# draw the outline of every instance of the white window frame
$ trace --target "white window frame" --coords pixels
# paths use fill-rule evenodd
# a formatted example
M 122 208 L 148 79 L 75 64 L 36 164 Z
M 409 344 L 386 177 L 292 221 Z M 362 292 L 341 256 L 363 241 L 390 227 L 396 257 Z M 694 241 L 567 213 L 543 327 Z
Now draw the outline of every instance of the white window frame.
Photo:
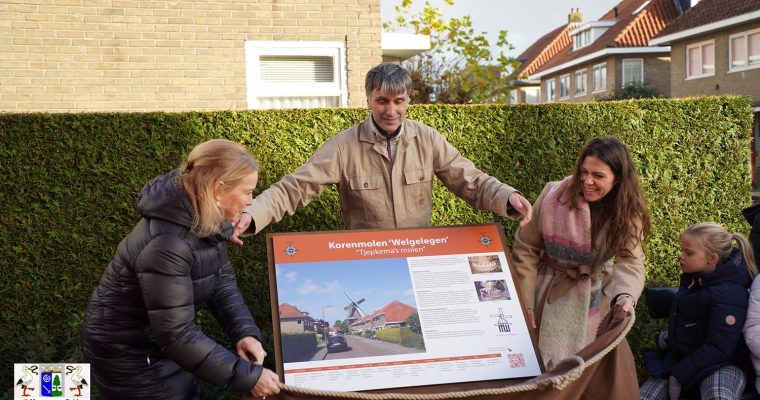
M 738 72 L 743 71 L 760 68 L 760 62 L 753 65 L 749 65 L 749 60 L 750 56 L 749 51 L 749 35 L 760 34 L 760 28 L 758 28 L 729 36 L 728 43 L 729 54 L 728 63 L 728 73 Z M 741 67 L 732 67 L 733 51 L 732 40 L 740 37 L 744 37 L 747 57 L 744 61 L 745 61 L 745 66 Z M 760 57 L 760 55 L 756 56 Z
M 257 99 L 264 97 L 320 97 L 324 96 L 339 97 L 339 107 L 348 107 L 346 54 L 345 43 L 337 41 L 245 41 L 246 80 L 248 109 L 261 108 Z M 301 82 L 267 82 L 260 79 L 260 56 L 325 56 L 333 58 L 333 72 L 334 82 L 305 83 Z
M 627 83 L 631 83 L 635 81 L 627 82 L 626 79 L 626 63 L 638 62 L 640 65 L 640 69 L 641 83 L 643 83 L 645 78 L 644 77 L 644 58 L 630 58 L 628 59 L 623 59 L 621 67 L 622 67 L 621 75 L 621 87 L 624 87 Z
M 592 40 L 592 33 L 591 28 L 588 28 L 573 35 L 573 51 L 587 46 L 591 44 Z
M 579 70 L 575 71 L 575 96 L 585 96 L 588 92 L 588 72 L 586 68 Z M 583 81 L 583 91 L 578 91 L 579 85 L 577 83 Z
M 553 102 L 555 101 L 556 93 L 556 78 L 552 78 L 546 81 L 547 91 L 546 90 L 547 98 L 547 102 Z
M 607 77 L 607 62 L 597 64 L 592 66 L 592 93 L 598 93 L 605 92 L 607 89 L 606 85 Z M 605 72 L 601 80 L 601 87 L 597 89 L 596 84 L 595 72 L 597 69 L 601 71 L 602 66 Z
M 713 49 L 713 63 L 715 63 L 715 39 L 705 41 L 696 43 L 686 46 L 685 53 L 685 66 L 686 76 L 685 80 L 691 80 L 698 79 L 715 76 L 715 64 L 713 64 L 713 68 L 711 73 L 705 73 L 698 75 L 690 75 L 690 69 L 689 51 L 694 48 L 700 48 L 699 55 L 700 53 L 700 65 L 704 65 L 701 59 L 703 52 L 701 48 L 707 45 L 712 45 Z
M 570 98 L 570 74 L 566 74 L 559 77 L 559 95 L 561 100 L 568 99 Z M 564 92 L 563 90 L 564 87 Z
M 519 104 L 519 92 L 522 90 L 519 88 L 514 88 L 510 90 L 509 95 L 509 104 Z

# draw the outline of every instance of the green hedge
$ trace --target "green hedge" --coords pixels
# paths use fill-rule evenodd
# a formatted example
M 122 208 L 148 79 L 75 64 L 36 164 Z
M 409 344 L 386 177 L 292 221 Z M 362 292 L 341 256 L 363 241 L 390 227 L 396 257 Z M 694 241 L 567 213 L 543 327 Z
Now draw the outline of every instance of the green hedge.
M 404 347 L 420 349 L 425 350 L 423 335 L 412 332 L 408 327 L 393 327 L 380 330 L 374 331 L 378 340 L 398 344 Z
M 193 113 L 0 114 L 0 176 L 4 177 L 0 201 L 0 294 L 2 301 L 0 328 L 3 383 L 12 381 L 12 362 L 79 361 L 78 338 L 86 303 L 121 238 L 128 233 L 138 218 L 133 202 L 144 182 L 177 166 L 194 145 L 211 138 L 226 138 L 245 143 L 257 156 L 261 165 L 259 192 L 301 164 L 328 137 L 367 117 L 366 109 L 319 109 L 307 110 L 235 111 Z M 748 98 L 725 97 L 682 100 L 507 106 L 414 106 L 408 116 L 439 129 L 452 143 L 482 169 L 521 190 L 530 201 L 535 199 L 546 182 L 567 175 L 581 146 L 591 137 L 611 134 L 629 144 L 638 165 L 653 217 L 653 232 L 647 247 L 647 278 L 650 283 L 674 285 L 678 274 L 678 233 L 690 223 L 711 219 L 725 224 L 732 230 L 748 231 L 739 210 L 750 203 L 749 159 L 752 115 Z M 272 350 L 270 309 L 264 233 L 247 239 L 243 247 L 229 245 L 241 288 L 264 334 L 268 350 Z M 343 229 L 334 189 L 329 191 L 311 205 L 263 232 Z M 436 183 L 433 223 L 437 225 L 502 221 L 511 239 L 518 224 L 472 209 Z M 639 322 L 631 338 L 635 350 L 649 335 L 649 324 L 640 308 Z M 204 314 L 200 320 L 204 329 L 222 337 L 214 321 Z

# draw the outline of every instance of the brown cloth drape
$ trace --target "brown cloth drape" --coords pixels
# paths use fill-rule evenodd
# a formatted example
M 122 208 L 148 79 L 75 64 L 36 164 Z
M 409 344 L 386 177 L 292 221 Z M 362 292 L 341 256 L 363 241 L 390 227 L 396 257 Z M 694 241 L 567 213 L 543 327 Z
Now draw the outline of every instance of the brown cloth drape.
M 634 323 L 634 317 L 614 308 L 602 322 L 596 339 L 573 357 L 565 360 L 551 370 L 539 376 L 526 381 L 505 386 L 461 391 L 442 392 L 440 387 L 416 388 L 416 394 L 396 392 L 375 393 L 357 392 L 340 392 L 305 389 L 282 384 L 280 395 L 267 397 L 267 400 L 317 400 L 340 399 L 379 400 L 436 400 L 451 399 L 494 400 L 498 399 L 521 400 L 539 400 L 543 399 L 562 400 L 587 399 L 640 399 L 639 390 L 633 355 L 625 337 Z

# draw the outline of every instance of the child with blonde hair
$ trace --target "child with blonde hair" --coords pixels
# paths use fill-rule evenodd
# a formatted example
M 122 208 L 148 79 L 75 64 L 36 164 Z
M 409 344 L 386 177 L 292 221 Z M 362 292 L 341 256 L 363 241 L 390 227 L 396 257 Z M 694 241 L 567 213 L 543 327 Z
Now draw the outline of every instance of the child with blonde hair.
M 745 371 L 749 366 L 748 352 L 741 333 L 746 317 L 749 294 L 747 290 L 757 272 L 753 249 L 743 234 L 727 232 L 722 225 L 706 222 L 693 225 L 681 233 L 681 251 L 679 259 L 682 271 L 679 288 L 670 311 L 667 335 L 662 353 L 662 367 L 659 371 L 649 370 L 650 377 L 641 387 L 641 399 L 679 399 L 682 395 L 687 396 L 700 394 L 702 399 L 739 399 L 746 385 Z M 735 241 L 740 248 L 733 247 Z

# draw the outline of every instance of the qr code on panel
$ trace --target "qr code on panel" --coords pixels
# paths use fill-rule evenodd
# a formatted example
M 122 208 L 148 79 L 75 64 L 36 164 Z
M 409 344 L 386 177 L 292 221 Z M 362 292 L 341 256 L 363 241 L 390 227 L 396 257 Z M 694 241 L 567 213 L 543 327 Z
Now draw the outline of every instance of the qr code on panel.
M 509 364 L 510 364 L 510 368 L 523 368 L 526 366 L 524 358 L 523 353 L 511 353 L 513 354 L 508 354 Z

